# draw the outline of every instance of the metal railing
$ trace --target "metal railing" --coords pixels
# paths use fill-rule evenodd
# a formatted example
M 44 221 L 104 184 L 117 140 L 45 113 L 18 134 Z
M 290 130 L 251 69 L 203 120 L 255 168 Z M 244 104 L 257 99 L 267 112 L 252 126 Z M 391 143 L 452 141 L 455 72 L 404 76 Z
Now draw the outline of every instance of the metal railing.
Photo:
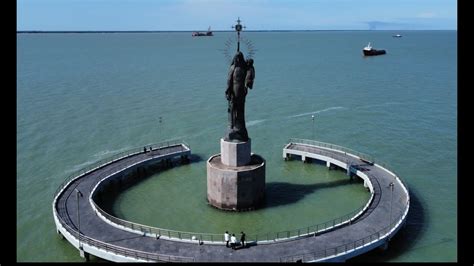
M 247 241 L 262 244 L 288 240 L 294 238 L 309 236 L 314 236 L 322 233 L 350 223 L 365 212 L 365 211 L 369 206 L 374 196 L 372 193 L 369 200 L 364 206 L 360 207 L 353 211 L 340 217 L 324 222 L 306 227 L 282 231 L 247 235 Z M 104 211 L 92 200 L 92 203 L 98 213 L 100 213 L 104 218 L 117 225 L 137 231 L 141 234 L 147 234 L 156 237 L 165 237 L 171 240 L 192 241 L 200 241 L 210 243 L 224 243 L 223 234 L 194 232 L 180 231 L 154 227 L 128 221 L 118 218 Z
M 358 217 L 363 214 L 373 200 L 374 195 L 372 192 L 370 199 L 364 206 L 360 207 L 355 210 L 340 217 L 321 223 L 305 227 L 282 231 L 247 235 L 247 241 L 262 244 L 288 240 L 301 237 L 317 235 L 344 225 L 350 223 Z M 96 211 L 112 223 L 132 230 L 141 234 L 147 234 L 156 237 L 164 237 L 171 240 L 190 241 L 200 241 L 210 243 L 224 243 L 223 234 L 180 231 L 161 228 L 150 226 L 132 222 L 118 218 L 104 211 L 91 199 L 91 202 Z M 331 146 L 335 148 L 336 144 Z M 357 153 L 356 152 L 351 150 L 351 152 Z
M 370 205 L 375 195 L 371 193 L 371 197 L 365 205 L 360 207 L 353 211 L 337 218 L 313 225 L 306 227 L 272 233 L 250 235 L 247 240 L 256 242 L 260 241 L 269 242 L 282 241 L 290 239 L 295 238 L 310 236 L 315 236 L 331 230 L 333 230 L 344 225 L 349 224 L 354 220 L 355 220 L 365 212 Z
M 323 142 L 313 140 L 294 138 L 289 138 L 288 144 L 294 143 L 295 144 L 302 144 L 320 147 L 324 148 L 328 148 L 358 156 L 358 157 L 371 162 L 380 166 L 393 173 L 395 178 L 401 183 L 406 189 L 407 187 L 406 183 L 398 176 L 400 176 L 397 172 L 393 170 L 394 168 L 389 164 L 385 162 L 379 160 L 375 160 L 375 158 L 371 156 L 351 149 L 341 146 Z
M 98 161 L 86 167 L 74 172 L 67 177 L 54 192 L 53 197 L 55 197 L 68 183 L 74 179 L 78 178 L 94 170 L 96 170 L 107 165 L 119 160 L 132 156 L 136 154 L 143 153 L 143 147 L 135 148 L 119 153 L 107 158 Z M 161 148 L 174 146 L 184 144 L 189 150 L 190 146 L 187 143 L 181 140 L 171 140 L 153 144 L 148 144 L 143 146 L 147 148 L 152 147 L 153 150 L 159 149 Z
M 102 210 L 94 201 L 93 204 L 97 211 L 102 215 L 108 220 L 113 223 L 133 230 L 140 231 L 141 234 L 145 234 L 153 235 L 156 237 L 167 237 L 171 239 L 176 239 L 194 241 L 200 240 L 201 241 L 220 242 L 224 242 L 223 234 L 219 234 L 201 233 L 181 231 L 165 229 L 154 227 L 132 222 L 118 218 Z
M 341 146 L 323 142 L 312 140 L 303 139 L 295 138 L 290 138 L 288 142 L 289 143 L 303 144 L 315 146 L 332 149 L 343 152 L 352 154 L 357 156 L 362 159 L 367 160 L 365 161 L 375 162 L 375 159 L 371 156 L 351 149 Z
M 325 258 L 334 257 L 340 254 L 347 253 L 368 245 L 385 238 L 389 237 L 390 233 L 397 225 L 392 226 L 390 225 L 366 237 L 353 241 L 349 243 L 345 244 L 319 251 L 305 253 L 287 256 L 280 258 L 280 262 L 293 262 L 301 260 L 303 262 L 321 260 Z M 400 224 L 407 212 L 404 212 L 395 219 L 399 221 Z
M 80 233 L 79 238 L 82 243 L 82 245 L 86 244 L 90 246 L 120 255 L 136 259 L 137 260 L 155 261 L 170 262 L 194 262 L 194 258 L 192 257 L 179 256 L 162 254 L 146 252 L 134 250 L 114 245 L 97 240 L 86 236 Z M 78 232 L 72 228 L 66 223 L 58 215 L 58 218 L 62 226 L 75 238 L 77 238 Z

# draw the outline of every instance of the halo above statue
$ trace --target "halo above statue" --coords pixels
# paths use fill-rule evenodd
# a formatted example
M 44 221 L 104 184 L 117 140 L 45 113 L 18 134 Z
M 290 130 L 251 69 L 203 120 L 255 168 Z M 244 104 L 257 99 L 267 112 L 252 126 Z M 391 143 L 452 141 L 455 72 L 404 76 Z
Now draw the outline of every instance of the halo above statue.
M 247 59 L 254 59 L 257 50 L 254 46 L 252 41 L 244 37 L 241 37 L 240 40 L 241 42 L 240 51 L 244 54 Z M 237 44 L 236 37 L 230 37 L 225 43 L 225 47 L 222 51 L 225 57 L 228 64 L 232 62 L 234 54 L 237 49 Z
M 239 51 L 243 53 L 247 59 L 253 59 L 255 54 L 256 50 L 251 40 L 240 36 L 240 32 L 246 27 L 240 23 L 241 21 L 239 17 L 235 26 L 231 26 L 233 27 L 237 33 L 237 37 L 230 37 L 225 43 L 225 48 L 222 50 L 229 64 L 232 62 L 235 51 L 239 52 Z

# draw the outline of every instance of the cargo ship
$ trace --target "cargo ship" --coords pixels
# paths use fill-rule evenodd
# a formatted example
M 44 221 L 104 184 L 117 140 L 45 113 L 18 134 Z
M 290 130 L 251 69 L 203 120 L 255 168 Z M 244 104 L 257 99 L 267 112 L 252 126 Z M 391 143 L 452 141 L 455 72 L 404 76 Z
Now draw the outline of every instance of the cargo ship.
M 372 48 L 370 42 L 369 43 L 366 47 L 363 48 L 363 52 L 364 56 L 370 56 L 386 54 L 386 51 L 384 50 L 377 50 Z
M 207 31 L 208 32 L 203 33 L 205 32 L 193 32 L 192 34 L 193 38 L 195 36 L 213 36 L 213 31 L 212 33 L 211 28 L 210 25 Z

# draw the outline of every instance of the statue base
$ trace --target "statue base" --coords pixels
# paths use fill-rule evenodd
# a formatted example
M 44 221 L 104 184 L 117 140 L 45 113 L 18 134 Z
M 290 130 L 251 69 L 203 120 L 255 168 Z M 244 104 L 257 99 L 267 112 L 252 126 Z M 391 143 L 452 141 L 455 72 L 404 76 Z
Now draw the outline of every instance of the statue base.
M 220 143 L 221 149 L 221 160 L 222 164 L 229 166 L 242 166 L 246 165 L 250 162 L 251 156 L 251 140 L 245 141 L 246 142 L 238 141 L 229 141 L 222 138 Z
M 250 155 L 250 160 L 247 165 L 241 166 L 230 166 L 223 164 L 221 154 L 217 154 L 209 158 L 207 162 L 207 197 L 209 204 L 219 209 L 225 210 L 236 211 L 252 210 L 258 208 L 264 202 L 265 190 L 265 161 L 261 156 L 254 154 Z

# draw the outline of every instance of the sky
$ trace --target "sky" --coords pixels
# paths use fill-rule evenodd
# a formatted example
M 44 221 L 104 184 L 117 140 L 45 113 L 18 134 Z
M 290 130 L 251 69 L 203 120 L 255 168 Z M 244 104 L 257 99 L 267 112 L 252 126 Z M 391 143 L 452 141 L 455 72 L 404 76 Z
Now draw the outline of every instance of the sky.
M 457 0 L 17 0 L 17 30 L 70 31 L 98 31 L 102 30 L 121 31 L 167 31 L 192 31 L 196 30 L 205 31 L 210 25 L 212 30 L 230 30 L 239 16 L 247 30 L 457 30 Z

